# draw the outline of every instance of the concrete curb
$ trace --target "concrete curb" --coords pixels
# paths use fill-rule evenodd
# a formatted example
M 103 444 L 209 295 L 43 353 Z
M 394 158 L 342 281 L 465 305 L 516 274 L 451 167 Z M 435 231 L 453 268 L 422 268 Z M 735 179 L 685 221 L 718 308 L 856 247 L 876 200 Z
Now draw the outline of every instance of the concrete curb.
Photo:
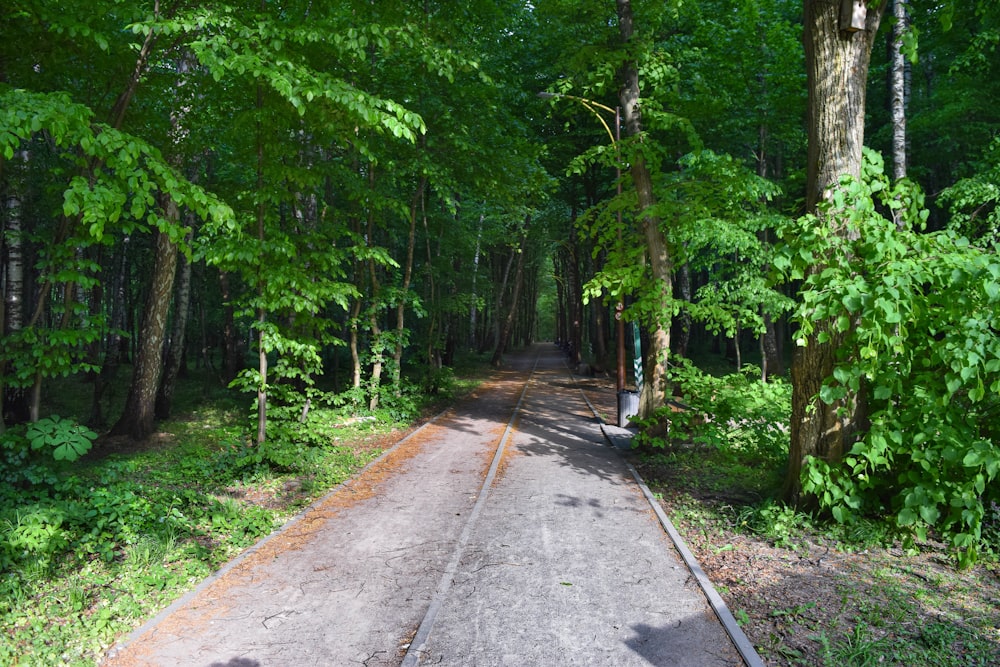
M 724 629 L 732 641 L 747 667 L 765 667 L 764 663 L 724 602 L 651 491 L 633 465 L 623 456 L 623 460 L 666 533 L 667 533 L 685 564 L 695 578 Z M 621 455 L 623 450 L 629 450 L 634 432 L 628 429 L 607 425 L 601 421 L 597 411 L 581 388 L 581 394 L 594 415 L 600 422 L 601 430 L 607 442 Z M 575 378 L 570 374 L 575 385 Z
M 740 627 L 724 601 L 718 593 L 694 556 L 691 552 L 655 497 L 633 465 L 627 459 L 625 463 L 683 560 L 698 582 L 710 604 L 744 661 L 748 667 L 764 667 L 764 663 L 755 650 L 752 644 Z

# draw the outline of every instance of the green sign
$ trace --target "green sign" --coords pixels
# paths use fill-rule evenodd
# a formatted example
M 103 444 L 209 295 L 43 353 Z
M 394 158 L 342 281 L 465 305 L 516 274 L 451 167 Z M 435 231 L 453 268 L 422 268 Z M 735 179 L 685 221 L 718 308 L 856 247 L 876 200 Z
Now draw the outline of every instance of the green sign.
M 632 325 L 634 352 L 634 358 L 633 360 L 637 391 L 641 391 L 643 384 L 643 371 L 641 345 L 639 328 L 637 323 L 633 322 Z

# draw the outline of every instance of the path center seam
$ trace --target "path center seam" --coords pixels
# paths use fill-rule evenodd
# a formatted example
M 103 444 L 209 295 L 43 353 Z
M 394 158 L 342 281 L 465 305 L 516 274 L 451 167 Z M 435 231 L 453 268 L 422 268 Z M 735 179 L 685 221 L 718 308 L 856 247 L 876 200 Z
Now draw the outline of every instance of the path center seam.
M 438 615 L 448 595 L 465 549 L 479 516 L 489 497 L 506 446 L 511 436 L 529 387 L 534 378 L 540 355 L 539 353 L 499 443 L 473 508 L 459 537 L 450 561 L 445 569 L 431 602 L 404 656 L 401 667 L 418 667 L 421 656 L 426 652 L 426 646 Z

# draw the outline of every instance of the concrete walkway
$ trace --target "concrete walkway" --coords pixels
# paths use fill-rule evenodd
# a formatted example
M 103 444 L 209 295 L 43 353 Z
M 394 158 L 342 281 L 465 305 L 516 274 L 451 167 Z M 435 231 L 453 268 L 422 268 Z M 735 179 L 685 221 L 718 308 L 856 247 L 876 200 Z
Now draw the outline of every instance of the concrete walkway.
M 682 665 L 686 667 L 760 664 L 751 650 L 745 662 L 730 636 L 734 629 L 745 654 L 748 645 L 733 623 L 728 634 L 689 565 L 684 562 L 623 458 L 610 445 L 554 346 L 544 344 L 510 359 L 511 369 L 472 400 L 419 431 L 353 480 L 135 633 L 125 645 L 109 654 L 107 665 L 179 665 L 249 667 L 297 665 L 615 665 Z

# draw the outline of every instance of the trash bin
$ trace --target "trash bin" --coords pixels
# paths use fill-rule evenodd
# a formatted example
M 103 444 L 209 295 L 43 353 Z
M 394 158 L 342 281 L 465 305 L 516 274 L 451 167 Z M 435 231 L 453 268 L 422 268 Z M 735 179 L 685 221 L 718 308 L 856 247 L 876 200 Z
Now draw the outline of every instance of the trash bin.
M 618 393 L 618 427 L 625 428 L 628 424 L 630 418 L 637 415 L 639 406 L 639 392 L 624 390 Z

